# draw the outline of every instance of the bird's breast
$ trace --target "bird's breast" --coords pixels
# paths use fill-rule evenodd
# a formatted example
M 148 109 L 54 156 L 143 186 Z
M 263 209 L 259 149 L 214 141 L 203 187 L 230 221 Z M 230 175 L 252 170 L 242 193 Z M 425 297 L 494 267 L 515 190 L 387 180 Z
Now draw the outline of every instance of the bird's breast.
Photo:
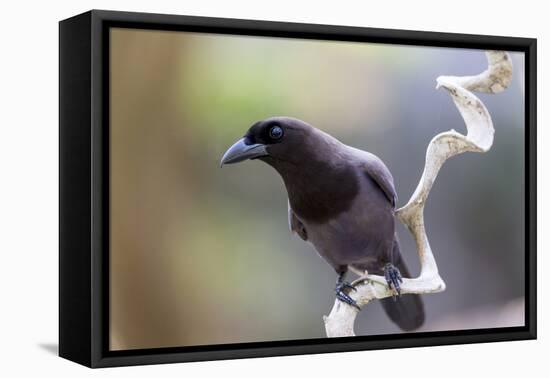
M 321 224 L 325 223 L 350 209 L 354 200 L 359 192 L 359 184 L 358 179 L 353 169 L 345 168 L 330 171 L 322 168 L 317 168 L 293 177 L 283 177 L 292 209 L 299 218 L 310 223 Z
M 393 209 L 381 191 L 373 191 L 373 182 L 366 180 L 359 180 L 357 192 L 345 209 L 331 215 L 323 222 L 310 221 L 296 213 L 307 231 L 308 239 L 314 246 L 318 253 L 333 265 L 345 265 L 379 258 L 389 252 L 387 247 L 392 245 L 395 229 Z M 296 211 L 291 203 L 292 210 Z

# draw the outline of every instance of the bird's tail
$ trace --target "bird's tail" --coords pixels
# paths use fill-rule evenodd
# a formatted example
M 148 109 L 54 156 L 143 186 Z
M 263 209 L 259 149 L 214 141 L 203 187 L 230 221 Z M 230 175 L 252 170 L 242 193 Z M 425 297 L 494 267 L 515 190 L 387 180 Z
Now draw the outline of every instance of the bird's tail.
M 420 295 L 416 294 L 406 294 L 392 298 L 386 298 L 381 300 L 382 305 L 389 318 L 404 331 L 411 331 L 417 329 L 424 323 L 425 317 L 423 302 Z M 396 239 L 394 243 L 394 247 L 392 255 L 393 265 L 399 269 L 403 277 L 410 278 L 410 274 L 401 256 L 398 240 Z

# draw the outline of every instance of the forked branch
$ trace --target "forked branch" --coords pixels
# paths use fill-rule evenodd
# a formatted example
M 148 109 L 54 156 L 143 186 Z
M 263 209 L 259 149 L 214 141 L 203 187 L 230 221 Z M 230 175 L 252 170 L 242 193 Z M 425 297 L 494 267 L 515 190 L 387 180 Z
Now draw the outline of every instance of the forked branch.
M 487 152 L 493 144 L 494 129 L 490 115 L 484 104 L 471 92 L 498 93 L 507 88 L 512 78 L 512 62 L 508 53 L 500 51 L 487 51 L 488 69 L 479 75 L 463 77 L 449 76 L 441 76 L 437 78 L 437 88 L 443 87 L 449 92 L 466 125 L 468 134 L 464 135 L 452 130 L 438 134 L 432 139 L 427 148 L 425 166 L 417 188 L 406 205 L 396 211 L 396 216 L 412 234 L 415 240 L 421 266 L 420 276 L 410 279 L 404 278 L 401 287 L 401 295 L 435 293 L 445 290 L 445 284 L 438 271 L 437 264 L 431 249 L 425 229 L 423 212 L 426 201 L 440 169 L 447 159 L 464 152 Z M 330 314 L 324 317 L 326 332 L 328 337 L 354 336 L 354 324 L 358 309 L 336 300 Z M 357 290 L 349 294 L 361 308 L 373 300 L 389 297 L 395 294 L 387 285 L 384 277 L 376 275 L 369 275 L 352 283 Z

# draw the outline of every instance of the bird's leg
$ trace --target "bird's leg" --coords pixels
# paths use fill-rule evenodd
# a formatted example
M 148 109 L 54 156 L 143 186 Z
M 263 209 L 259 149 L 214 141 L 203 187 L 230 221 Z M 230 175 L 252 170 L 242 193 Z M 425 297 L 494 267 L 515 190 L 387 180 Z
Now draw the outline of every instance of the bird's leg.
M 337 299 L 354 307 L 360 311 L 360 308 L 355 301 L 348 294 L 344 292 L 345 289 L 358 290 L 353 286 L 344 280 L 345 272 L 341 272 L 338 276 L 335 288 L 336 296 Z
M 384 267 L 384 276 L 390 289 L 394 289 L 398 296 L 401 294 L 401 289 L 400 284 L 403 282 L 401 274 L 398 268 L 396 268 L 392 263 L 387 263 Z

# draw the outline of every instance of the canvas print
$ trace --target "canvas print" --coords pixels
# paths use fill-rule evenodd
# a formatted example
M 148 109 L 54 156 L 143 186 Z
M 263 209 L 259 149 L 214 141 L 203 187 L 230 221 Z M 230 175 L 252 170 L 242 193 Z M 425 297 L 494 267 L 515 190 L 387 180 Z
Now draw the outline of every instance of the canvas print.
M 110 195 L 109 244 L 109 350 L 114 351 L 175 347 L 510 327 L 525 326 L 525 61 L 523 53 L 484 50 L 152 30 L 112 27 L 109 33 L 109 155 Z

